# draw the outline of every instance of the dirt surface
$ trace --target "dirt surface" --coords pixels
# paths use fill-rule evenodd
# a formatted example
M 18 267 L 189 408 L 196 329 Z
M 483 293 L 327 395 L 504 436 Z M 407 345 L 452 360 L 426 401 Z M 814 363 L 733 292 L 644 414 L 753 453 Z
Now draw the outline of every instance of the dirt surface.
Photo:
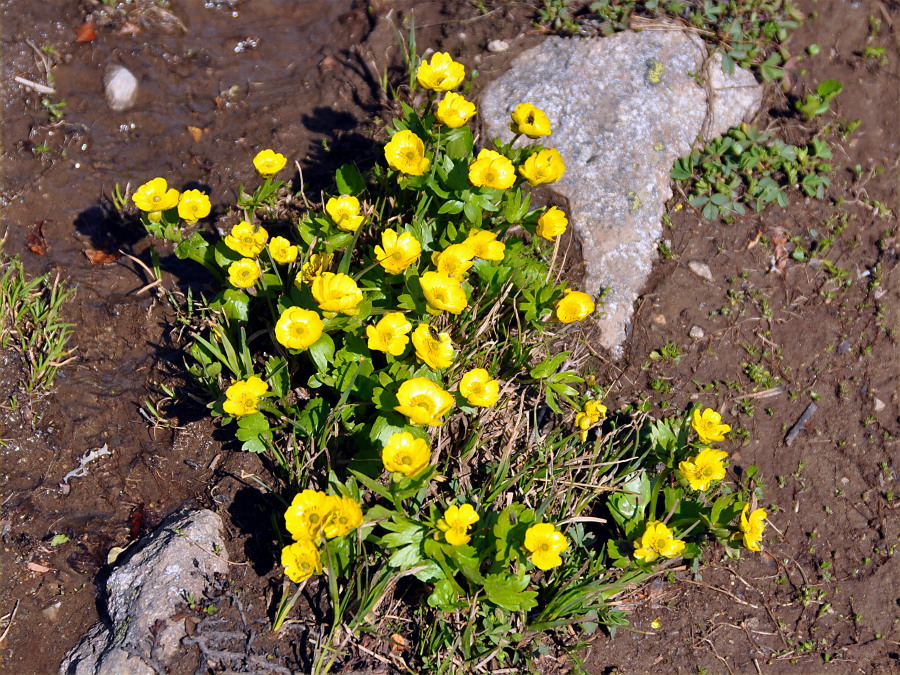
M 235 200 L 234 187 L 254 181 L 250 157 L 263 147 L 280 149 L 301 164 L 307 190 L 326 186 L 330 170 L 346 159 L 374 162 L 371 120 L 389 105 L 377 82 L 385 66 L 396 82 L 398 58 L 389 18 L 399 25 L 414 3 L 419 45 L 449 51 L 477 72 L 476 87 L 501 72 L 512 57 L 543 38 L 532 26 L 534 6 L 486 2 L 486 15 L 469 3 L 256 2 L 205 6 L 197 1 L 173 3 L 168 14 L 134 2 L 117 12 L 103 4 L 0 2 L 3 14 L 2 223 L 7 253 L 20 253 L 30 272 L 58 271 L 77 294 L 66 310 L 77 360 L 62 370 L 51 395 L 30 398 L 14 388 L 21 364 L 15 354 L 0 355 L 1 569 L 0 620 L 2 673 L 50 673 L 97 617 L 95 581 L 109 551 L 149 532 L 158 518 L 190 503 L 212 507 L 226 517 L 234 573 L 203 602 L 216 606 L 215 622 L 202 609 L 188 611 L 193 640 L 172 672 L 247 671 L 251 654 L 268 655 L 276 666 L 306 673 L 310 651 L 321 638 L 323 596 L 310 584 L 286 629 L 276 636 L 268 628 L 283 585 L 267 501 L 248 474 L 275 481 L 259 458 L 235 452 L 226 433 L 217 430 L 183 378 L 180 322 L 136 259 L 150 265 L 148 239 L 116 217 L 107 202 L 113 188 L 164 174 L 178 187 L 206 186 L 220 214 Z M 838 147 L 828 199 L 816 202 L 792 193 L 790 206 L 738 219 L 730 225 L 705 221 L 678 197 L 671 203 L 670 258 L 661 259 L 638 305 L 626 355 L 618 364 L 598 354 L 596 376 L 610 384 L 610 407 L 649 397 L 658 410 L 703 401 L 744 431 L 730 447 L 733 478 L 756 464 L 772 514 L 764 553 L 731 560 L 712 550 L 702 577 L 678 574 L 672 583 L 655 583 L 622 600 L 634 629 L 601 636 L 581 654 L 586 672 L 898 673 L 898 506 L 897 270 L 898 73 L 895 2 L 801 2 L 804 13 L 819 12 L 791 38 L 795 55 L 814 42 L 822 47 L 789 95 L 772 92 L 758 124 L 783 130 L 786 140 L 801 141 L 809 132 L 791 112 L 793 96 L 827 78 L 841 80 L 845 91 L 831 104 L 842 119 L 862 119 L 859 129 Z M 128 66 L 140 79 L 139 103 L 132 110 L 114 114 L 103 100 L 102 77 L 109 62 Z M 163 287 L 181 295 L 203 290 L 204 276 L 163 254 Z M 342 668 L 367 670 L 391 657 L 387 642 L 370 635 Z M 833 267 L 789 256 L 796 244 L 810 251 L 846 213 L 846 225 L 826 255 Z M 48 69 L 56 79 L 50 103 L 67 102 L 59 121 L 15 76 L 46 84 Z M 63 479 L 87 452 L 105 444 L 113 454 L 90 466 L 86 476 Z M 36 221 L 44 221 L 49 251 L 35 256 L 25 243 Z M 817 409 L 790 446 L 784 437 L 812 401 Z M 97 40 L 75 44 L 76 29 L 90 17 L 96 26 Z M 568 672 L 574 660 L 539 660 L 545 672 Z M 869 44 L 887 47 L 887 63 L 860 55 Z M 649 358 L 669 342 L 679 347 L 679 360 Z M 94 266 L 84 250 L 100 249 L 117 260 Z M 709 264 L 712 283 L 687 269 L 692 260 Z M 190 403 L 167 403 L 160 381 Z M 508 41 L 507 53 L 487 53 L 488 40 Z M 867 43 L 871 16 L 883 20 L 879 35 Z M 146 400 L 161 409 L 166 420 L 154 423 Z M 50 546 L 54 534 L 67 534 L 69 543 Z M 244 631 L 246 641 L 228 637 L 229 627 Z

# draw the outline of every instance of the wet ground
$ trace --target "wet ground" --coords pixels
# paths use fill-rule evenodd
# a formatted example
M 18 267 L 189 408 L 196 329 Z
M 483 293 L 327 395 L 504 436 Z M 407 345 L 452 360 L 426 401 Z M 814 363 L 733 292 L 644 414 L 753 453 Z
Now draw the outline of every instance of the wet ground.
M 18 1 L 3 2 L 2 232 L 10 234 L 4 251 L 20 254 L 31 272 L 58 271 L 77 292 L 67 311 L 77 360 L 61 371 L 52 395 L 30 399 L 15 391 L 17 357 L 5 354 L 0 369 L 0 461 L 3 466 L 0 567 L 3 571 L 0 615 L 17 613 L 0 647 L 3 673 L 54 673 L 62 656 L 96 619 L 94 580 L 112 546 L 125 544 L 152 528 L 155 519 L 185 504 L 213 506 L 226 516 L 232 559 L 253 563 L 234 570 L 259 648 L 300 670 L 319 618 L 309 615 L 276 637 L 265 630 L 274 591 L 281 586 L 264 499 L 245 476 L 268 471 L 256 458 L 234 452 L 200 405 L 167 406 L 159 381 L 185 394 L 178 320 L 140 265 L 123 253 L 149 264 L 148 241 L 108 207 L 112 189 L 163 174 L 177 186 L 204 185 L 220 214 L 235 200 L 234 187 L 254 180 L 250 159 L 261 148 L 274 147 L 300 162 L 307 188 L 325 184 L 329 171 L 350 155 L 364 164 L 374 157 L 371 120 L 387 103 L 377 83 L 385 67 L 398 63 L 391 23 L 415 4 L 420 44 L 450 51 L 479 72 L 476 86 L 500 71 L 512 56 L 542 38 L 532 27 L 533 6 L 487 2 L 487 15 L 469 3 L 248 2 L 207 7 L 196 1 L 174 3 L 165 11 L 154 5 Z M 857 133 L 840 146 L 831 197 L 854 204 L 807 202 L 793 194 L 791 206 L 725 225 L 705 221 L 672 201 L 671 259 L 661 261 L 638 308 L 626 358 L 597 372 L 614 384 L 610 398 L 616 405 L 647 395 L 658 405 L 682 406 L 698 398 L 730 415 L 749 435 L 731 448 L 735 470 L 758 464 L 779 531 L 768 554 L 725 563 L 713 551 L 701 584 L 666 584 L 626 598 L 635 631 L 602 638 L 585 655 L 587 672 L 898 672 L 897 509 L 897 339 L 896 219 L 875 212 L 874 199 L 897 212 L 897 7 L 890 2 L 819 2 L 802 6 L 821 15 L 797 32 L 795 53 L 813 41 L 822 46 L 820 58 L 804 62 L 803 84 L 839 78 L 846 88 L 835 104 L 842 118 L 863 120 Z M 829 271 L 790 259 L 780 274 L 770 273 L 773 245 L 750 245 L 759 231 L 772 243 L 777 226 L 808 247 L 823 222 L 844 211 L 849 219 L 830 259 L 851 276 L 844 290 Z M 103 99 L 102 80 L 109 63 L 127 66 L 141 81 L 136 107 L 112 113 Z M 203 275 L 163 255 L 164 287 L 178 294 L 203 289 Z M 759 388 L 746 375 L 749 362 L 769 370 L 787 388 L 769 399 L 741 398 Z M 804 133 L 789 116 L 790 100 L 773 93 L 760 125 L 785 126 L 787 137 Z M 883 22 L 876 44 L 889 47 L 887 64 L 862 57 L 872 16 Z M 819 408 L 795 443 L 786 447 L 783 437 L 814 397 Z M 87 475 L 63 480 L 87 452 L 106 445 L 112 454 L 88 466 Z M 39 257 L 25 243 L 37 221 L 43 221 L 49 250 Z M 668 342 L 679 345 L 680 361 L 648 364 L 648 354 Z M 39 96 L 12 80 L 17 76 L 47 85 L 50 72 L 57 92 Z M 708 262 L 715 282 L 704 282 L 685 268 L 691 259 Z M 76 44 L 77 29 L 89 18 L 97 28 L 95 41 Z M 506 39 L 513 48 L 506 54 L 486 53 L 489 39 Z M 170 416 L 163 425 L 150 423 L 149 400 Z M 228 617 L 232 591 L 219 590 L 216 601 Z M 568 671 L 573 661 L 543 662 L 547 672 Z M 93 265 L 84 252 L 101 249 L 111 261 Z M 186 653 L 183 673 L 197 668 L 199 650 Z M 63 546 L 49 544 L 55 533 L 71 537 Z M 698 341 L 687 336 L 695 325 L 705 333 Z M 369 640 L 362 647 L 378 652 L 386 646 Z M 372 664 L 361 650 L 356 666 Z

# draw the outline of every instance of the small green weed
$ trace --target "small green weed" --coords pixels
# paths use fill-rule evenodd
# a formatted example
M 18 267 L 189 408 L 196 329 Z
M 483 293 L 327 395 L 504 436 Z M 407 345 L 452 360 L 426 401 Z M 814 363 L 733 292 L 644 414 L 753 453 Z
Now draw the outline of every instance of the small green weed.
M 798 100 L 795 105 L 797 110 L 802 113 L 809 119 L 811 119 L 828 111 L 830 101 L 842 91 L 843 87 L 843 83 L 830 79 L 822 82 L 818 85 L 815 94 L 808 94 L 803 101 Z

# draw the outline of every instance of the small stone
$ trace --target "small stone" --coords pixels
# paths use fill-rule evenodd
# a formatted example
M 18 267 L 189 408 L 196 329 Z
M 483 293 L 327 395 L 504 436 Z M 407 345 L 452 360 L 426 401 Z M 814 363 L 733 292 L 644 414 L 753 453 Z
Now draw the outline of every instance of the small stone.
M 874 291 L 873 296 L 876 301 L 881 299 L 887 292 L 885 288 L 879 288 Z
M 846 353 L 850 348 L 852 344 L 848 341 L 843 341 L 838 348 L 838 353 L 842 355 Z
M 697 261 L 690 261 L 688 264 L 688 268 L 697 275 L 711 282 L 714 280 L 709 266 L 705 263 Z
M 138 90 L 138 82 L 135 76 L 126 68 L 117 64 L 113 64 L 108 67 L 103 81 L 107 103 L 112 110 L 119 112 L 131 108 L 136 102 Z
M 491 40 L 487 46 L 488 51 L 492 53 L 500 53 L 507 52 L 510 48 L 509 44 L 505 41 L 501 40 Z
M 885 408 L 886 406 L 884 402 L 877 398 L 875 398 L 874 401 L 874 410 L 875 412 L 879 412 Z
M 689 333 L 689 337 L 695 340 L 699 340 L 705 338 L 705 333 L 701 327 L 695 325 L 690 329 Z
M 660 314 L 659 314 L 653 317 L 653 323 L 657 325 L 662 326 L 666 325 L 666 319 L 664 315 Z
M 61 606 L 61 602 L 58 601 L 42 610 L 42 615 L 49 621 L 54 621 L 57 619 Z

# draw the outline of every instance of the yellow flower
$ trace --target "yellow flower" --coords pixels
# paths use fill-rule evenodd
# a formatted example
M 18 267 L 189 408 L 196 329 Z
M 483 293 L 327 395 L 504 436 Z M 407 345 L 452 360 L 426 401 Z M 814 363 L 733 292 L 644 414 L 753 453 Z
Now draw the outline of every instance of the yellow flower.
M 388 163 L 391 167 L 403 173 L 416 176 L 421 175 L 427 171 L 430 165 L 430 161 L 425 155 L 424 143 L 416 134 L 408 130 L 403 130 L 396 133 L 385 146 L 385 156 Z
M 387 229 L 382 232 L 381 238 L 382 242 L 381 246 L 376 245 L 374 250 L 378 263 L 390 274 L 402 274 L 408 266 L 414 263 L 419 257 L 421 253 L 421 247 L 419 241 L 411 234 L 407 232 L 400 234 L 391 229 Z
M 691 489 L 705 491 L 709 488 L 711 481 L 719 481 L 725 477 L 726 471 L 722 461 L 727 456 L 727 452 L 715 450 L 711 448 L 703 448 L 697 455 L 690 459 L 679 463 L 679 471 L 688 482 Z
M 456 93 L 450 92 L 446 94 L 437 107 L 436 116 L 440 122 L 452 128 L 457 128 L 461 127 L 475 114 L 476 110 L 475 105 Z
M 181 194 L 178 204 L 178 214 L 186 223 L 191 224 L 195 223 L 198 219 L 207 217 L 211 210 L 211 204 L 207 195 L 198 190 L 189 190 Z
M 397 398 L 400 405 L 395 407 L 396 411 L 407 417 L 412 424 L 428 426 L 439 426 L 443 424 L 443 416 L 449 411 L 453 404 L 454 398 L 440 387 L 441 386 L 423 377 L 418 377 L 406 381 L 401 384 L 397 393 Z
M 234 286 L 238 288 L 248 288 L 254 285 L 258 279 L 261 273 L 260 268 L 256 260 L 251 258 L 242 258 L 241 260 L 231 263 L 228 268 L 229 282 Z
M 247 379 L 236 381 L 226 389 L 226 400 L 223 405 L 224 411 L 233 417 L 239 417 L 257 412 L 257 408 L 260 397 L 265 394 L 268 389 L 268 384 L 256 376 L 252 376 Z
M 581 432 L 580 436 L 582 442 L 586 442 L 588 429 L 595 425 L 606 415 L 607 407 L 599 402 L 589 400 L 585 402 L 584 411 L 577 414 L 575 418 L 575 425 Z
M 409 341 L 408 333 L 412 330 L 412 325 L 401 312 L 386 313 L 374 326 L 367 326 L 366 331 L 368 339 L 368 349 L 380 351 L 396 356 L 402 355 Z
M 418 68 L 416 76 L 418 83 L 424 88 L 436 91 L 449 91 L 461 84 L 465 76 L 465 70 L 463 65 L 453 60 L 449 54 L 438 52 L 433 55 L 430 63 L 424 59 Z
M 324 535 L 329 539 L 342 536 L 359 527 L 363 520 L 363 515 L 359 504 L 351 498 L 346 496 L 333 496 L 331 499 L 333 508 L 324 526 Z
M 317 541 L 323 529 L 328 518 L 335 506 L 334 499 L 323 492 L 306 489 L 294 497 L 285 514 L 286 527 L 296 541 Z
M 415 348 L 417 358 L 433 369 L 448 368 L 453 362 L 453 348 L 449 334 L 445 332 L 439 334 L 428 324 L 423 323 L 417 327 L 412 336 L 412 342 Z
M 505 189 L 510 187 L 514 184 L 516 179 L 515 168 L 510 160 L 494 150 L 482 149 L 475 160 L 469 167 L 469 180 L 475 187 L 486 187 L 500 189 Z
M 268 243 L 269 253 L 276 262 L 284 264 L 293 262 L 297 259 L 299 251 L 297 246 L 291 244 L 285 237 L 278 236 L 271 239 Z
M 444 534 L 444 538 L 451 546 L 459 546 L 467 544 L 471 539 L 468 533 L 469 528 L 481 518 L 470 504 L 465 504 L 460 507 L 454 504 L 446 509 L 443 517 L 436 522 L 437 528 Z
M 569 323 L 582 320 L 588 317 L 594 311 L 595 306 L 590 296 L 583 292 L 567 289 L 563 298 L 558 301 L 555 308 L 555 312 L 558 320 L 564 323 Z
M 282 549 L 281 562 L 285 569 L 285 574 L 291 581 L 298 583 L 314 575 L 322 574 L 322 565 L 319 550 L 313 542 L 309 541 L 294 542 Z
M 505 244 L 496 240 L 496 233 L 475 228 L 471 230 L 467 238 L 464 243 L 472 248 L 474 253 L 474 257 L 486 260 L 499 261 L 504 259 L 505 255 Z
M 565 213 L 554 206 L 539 217 L 536 229 L 536 234 L 546 240 L 553 242 L 555 238 L 565 232 L 568 222 Z
M 438 272 L 445 273 L 460 282 L 464 281 L 464 275 L 472 266 L 472 260 L 475 254 L 474 249 L 465 242 L 451 245 L 441 252 L 434 252 L 432 255 L 432 262 L 436 267 Z
M 551 134 L 551 125 L 545 113 L 540 109 L 529 103 L 518 104 L 511 114 L 512 122 L 509 127 L 514 134 L 522 134 L 532 139 L 547 136 Z
M 359 215 L 360 211 L 360 204 L 358 198 L 348 195 L 343 195 L 337 198 L 331 197 L 326 204 L 325 210 L 340 230 L 348 232 L 355 232 L 364 220 L 364 216 Z
M 495 404 L 499 396 L 499 382 L 491 377 L 486 369 L 480 368 L 471 370 L 464 374 L 458 389 L 470 405 L 485 407 L 489 407 Z
M 760 551 L 760 545 L 766 523 L 767 512 L 763 509 L 758 509 L 749 514 L 749 504 L 746 504 L 741 513 L 739 526 L 740 530 L 743 534 L 743 540 L 744 544 L 749 550 L 756 551 Z
M 265 178 L 271 177 L 283 169 L 286 164 L 286 158 L 279 153 L 276 153 L 269 148 L 260 152 L 254 157 L 253 162 L 254 166 L 259 174 Z
M 565 168 L 564 163 L 560 154 L 557 150 L 550 148 L 531 155 L 519 168 L 521 175 L 526 178 L 532 187 L 537 185 L 556 182 L 563 175 Z
M 524 546 L 531 554 L 531 562 L 540 569 L 546 571 L 563 563 L 559 554 L 568 549 L 568 543 L 564 535 L 555 529 L 554 525 L 550 523 L 539 523 L 527 528 L 525 535 Z
M 692 421 L 692 426 L 697 433 L 701 443 L 707 444 L 724 440 L 725 436 L 730 430 L 730 426 L 726 424 L 722 424 L 720 414 L 708 408 L 701 413 L 699 408 L 694 410 Z
M 298 307 L 288 307 L 281 315 L 275 324 L 275 334 L 277 342 L 290 349 L 304 350 L 308 348 L 316 342 L 322 336 L 323 328 L 323 323 L 320 317 L 316 312 Z
M 349 316 L 356 316 L 359 312 L 358 305 L 363 299 L 362 291 L 358 287 L 355 281 L 348 275 L 341 273 L 324 272 L 312 282 L 311 291 L 320 309 L 324 312 L 335 313 L 339 312 Z
M 420 285 L 427 302 L 429 311 L 435 315 L 445 310 L 455 314 L 461 313 L 467 305 L 465 292 L 459 282 L 448 274 L 434 271 L 427 271 L 420 278 Z
M 233 227 L 230 234 L 226 236 L 224 240 L 226 245 L 231 249 L 246 257 L 251 258 L 258 256 L 265 247 L 268 237 L 267 231 L 261 227 L 255 227 L 246 221 L 241 221 Z
M 400 432 L 392 435 L 383 449 L 381 455 L 385 469 L 393 474 L 398 474 L 408 477 L 413 477 L 419 474 L 430 464 L 431 452 L 426 441 L 421 438 L 417 438 L 408 432 Z
M 165 178 L 157 177 L 140 186 L 132 198 L 136 206 L 142 211 L 152 213 L 156 213 L 173 208 L 178 204 L 179 196 L 179 191 L 173 188 L 169 190 Z
M 685 546 L 685 542 L 674 538 L 673 533 L 662 523 L 658 521 L 651 521 L 647 523 L 646 529 L 640 540 L 640 546 L 635 550 L 634 557 L 645 562 L 652 562 L 660 555 L 670 559 L 680 555 Z
M 310 284 L 323 273 L 328 271 L 333 260 L 333 254 L 329 253 L 323 253 L 319 254 L 312 254 L 302 268 L 302 272 L 295 280 L 295 285 L 299 288 L 304 282 Z

